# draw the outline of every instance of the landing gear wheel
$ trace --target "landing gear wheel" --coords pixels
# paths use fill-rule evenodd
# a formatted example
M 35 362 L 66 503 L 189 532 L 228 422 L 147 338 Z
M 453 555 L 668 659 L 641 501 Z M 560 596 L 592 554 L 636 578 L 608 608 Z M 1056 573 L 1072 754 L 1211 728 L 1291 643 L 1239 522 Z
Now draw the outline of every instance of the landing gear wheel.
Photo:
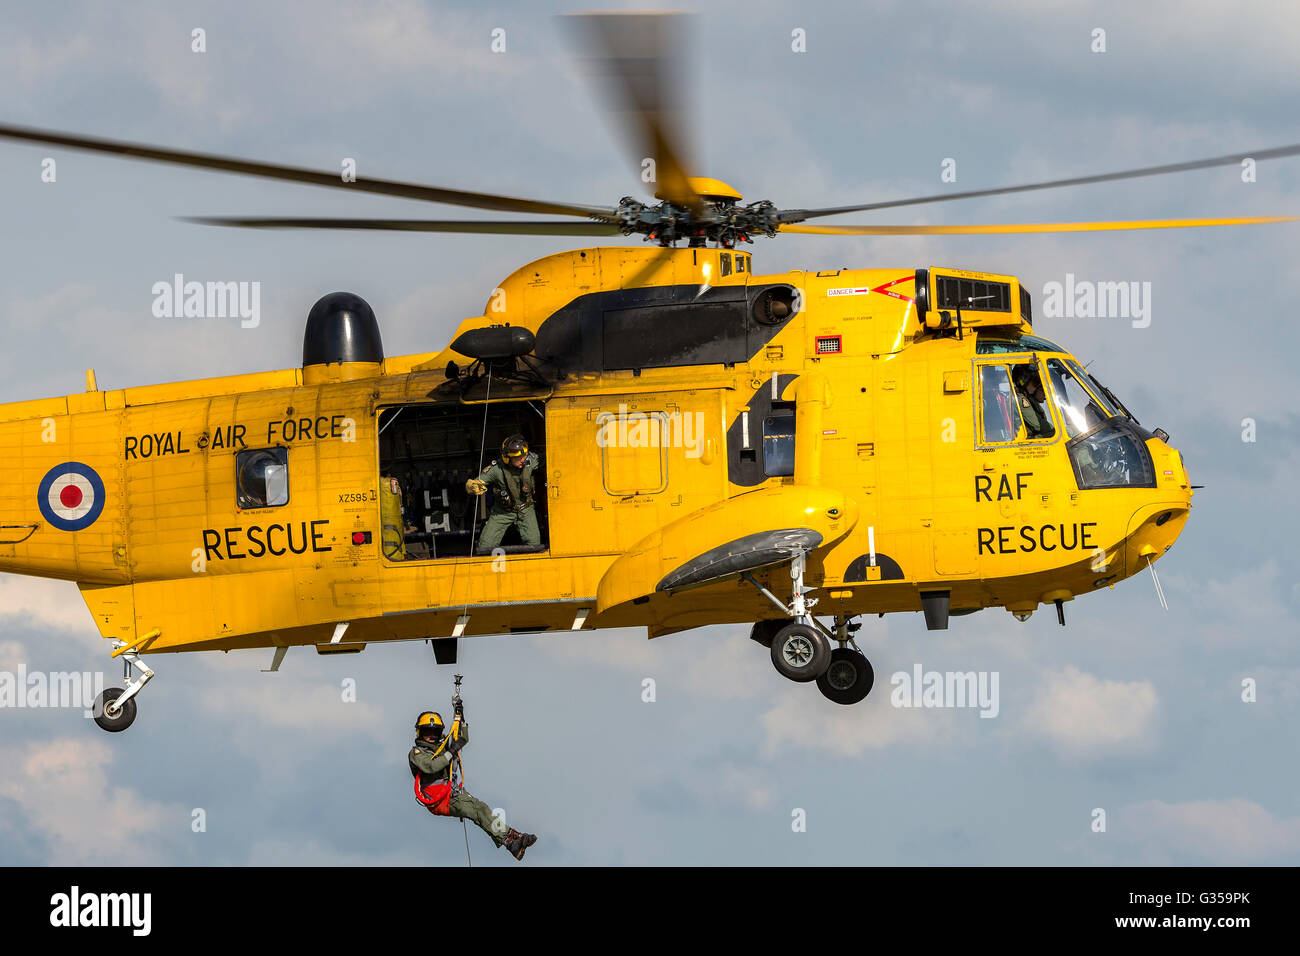
M 137 711 L 135 699 L 128 699 L 117 713 L 110 715 L 108 706 L 126 692 L 123 688 L 108 688 L 101 692 L 96 699 L 93 712 L 95 721 L 102 730 L 114 733 L 126 730 L 134 721 Z
M 785 625 L 773 636 L 771 644 L 771 657 L 776 670 L 786 678 L 796 682 L 809 682 L 817 679 L 824 673 L 831 662 L 830 640 L 817 629 L 811 626 L 796 622 Z
M 858 703 L 867 697 L 874 684 L 874 671 L 868 659 L 857 651 L 841 647 L 832 652 L 830 664 L 825 673 L 817 679 L 818 688 L 826 698 L 838 704 L 849 705 Z

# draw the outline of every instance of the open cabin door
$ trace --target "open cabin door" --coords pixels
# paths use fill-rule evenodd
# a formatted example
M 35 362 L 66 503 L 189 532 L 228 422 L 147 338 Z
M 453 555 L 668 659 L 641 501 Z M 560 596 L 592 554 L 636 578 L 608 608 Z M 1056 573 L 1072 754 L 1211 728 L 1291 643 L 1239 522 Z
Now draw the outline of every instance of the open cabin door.
M 541 543 L 540 547 L 525 547 L 514 529 L 499 543 L 507 552 L 548 550 L 546 411 L 541 400 L 505 400 L 486 404 L 438 403 L 406 404 L 382 408 L 379 417 L 379 493 L 382 529 L 380 551 L 387 562 L 431 561 L 466 556 L 479 552 L 479 538 L 490 514 L 492 492 L 477 497 L 466 490 L 466 482 L 500 459 L 501 442 L 513 435 L 523 435 L 538 461 L 532 476 L 532 497 Z

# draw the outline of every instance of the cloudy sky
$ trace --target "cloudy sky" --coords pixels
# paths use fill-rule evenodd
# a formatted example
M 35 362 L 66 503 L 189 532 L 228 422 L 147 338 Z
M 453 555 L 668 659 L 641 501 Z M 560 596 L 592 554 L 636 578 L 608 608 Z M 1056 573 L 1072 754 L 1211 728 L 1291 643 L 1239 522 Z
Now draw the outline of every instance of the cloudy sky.
M 755 244 L 756 269 L 948 266 L 1018 274 L 1040 301 L 1046 283 L 1078 280 L 1151 282 L 1150 327 L 1119 319 L 1042 319 L 1037 329 L 1093 365 L 1146 425 L 1166 428 L 1202 490 L 1179 543 L 1158 565 L 1169 609 L 1164 611 L 1148 574 L 1070 604 L 1067 629 L 1045 612 L 1022 624 L 992 609 L 928 634 L 918 613 L 868 620 L 858 638 L 877 669 L 877 692 L 848 709 L 779 677 L 742 626 L 704 629 L 649 642 L 637 631 L 476 639 L 461 651 L 474 741 L 465 754 L 469 789 L 543 839 L 528 857 L 537 864 L 1119 864 L 1300 862 L 1296 520 L 1291 478 L 1300 466 L 1293 314 L 1300 224 L 1241 229 L 1075 236 L 864 240 L 795 236 Z M 841 204 L 1074 175 L 1259 149 L 1298 141 L 1300 18 L 1292 3 L 1146 2 L 845 3 L 707 3 L 698 13 L 700 65 L 693 79 L 701 171 L 786 207 Z M 640 186 L 611 126 L 572 63 L 548 3 L 316 2 L 170 2 L 7 4 L 0 16 L 0 120 L 336 170 L 347 156 L 367 175 L 587 203 L 613 203 Z M 1 143 L 0 148 L 0 403 L 78 391 L 90 366 L 104 389 L 297 365 L 305 313 L 321 293 L 348 288 L 374 305 L 389 355 L 437 350 L 514 267 L 578 243 L 570 240 L 228 231 L 177 222 L 201 214 L 458 216 L 475 213 Z M 111 738 L 73 710 L 0 710 L 0 862 L 11 864 L 464 864 L 461 826 L 431 819 L 413 803 L 405 757 L 416 712 L 447 705 L 452 681 L 418 642 L 333 660 L 295 649 L 278 674 L 263 674 L 270 651 L 157 657 L 135 727 Z M 1260 164 L 1252 184 L 1234 166 L 1151 180 L 893 211 L 873 221 L 919 223 L 1300 214 L 1300 159 Z M 73 585 L 0 575 L 0 671 L 116 671 Z M 173 277 L 261 282 L 262 324 L 153 318 L 150 288 Z M 1000 713 L 892 708 L 888 676 L 915 667 L 999 673 Z M 471 832 L 475 863 L 515 863 Z M 957 184 L 939 183 L 944 158 L 957 160 Z M 57 181 L 40 181 L 44 157 L 56 158 Z M 206 30 L 206 53 L 190 52 L 193 29 Z M 656 680 L 657 701 L 642 702 L 643 679 Z M 1092 53 L 1094 29 L 1106 30 L 1106 53 Z M 806 31 L 806 53 L 791 51 L 793 30 Z M 506 52 L 490 51 L 496 28 L 505 30 Z M 1257 701 L 1242 702 L 1244 679 L 1256 682 Z

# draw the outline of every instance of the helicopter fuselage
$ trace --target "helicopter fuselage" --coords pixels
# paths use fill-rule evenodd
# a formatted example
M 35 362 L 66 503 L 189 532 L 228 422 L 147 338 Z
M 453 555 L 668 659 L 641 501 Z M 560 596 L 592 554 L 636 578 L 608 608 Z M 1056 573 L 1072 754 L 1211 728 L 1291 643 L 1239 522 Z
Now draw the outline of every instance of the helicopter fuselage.
M 1067 352 L 1033 334 L 1028 296 L 1013 277 L 946 270 L 841 270 L 756 276 L 748 254 L 727 249 L 610 248 L 562 252 L 519 269 L 492 292 L 483 315 L 463 322 L 460 333 L 509 325 L 532 333 L 531 364 L 442 352 L 72 395 L 0 406 L 0 445 L 8 461 L 0 487 L 0 570 L 77 581 L 102 636 L 156 652 L 303 645 L 340 653 L 385 640 L 641 626 L 654 636 L 701 626 L 779 617 L 768 591 L 784 593 L 791 552 L 804 553 L 817 616 L 916 611 L 941 598 L 943 615 L 999 606 L 1019 615 L 1117 583 L 1163 555 L 1184 527 L 1192 492 L 1178 451 L 1139 425 Z M 464 496 L 462 474 L 495 458 L 489 432 L 527 429 L 542 460 L 536 502 L 546 539 L 541 550 L 475 554 L 473 540 L 488 512 L 484 503 Z M 1037 376 L 1040 398 L 1031 409 L 1017 382 Z

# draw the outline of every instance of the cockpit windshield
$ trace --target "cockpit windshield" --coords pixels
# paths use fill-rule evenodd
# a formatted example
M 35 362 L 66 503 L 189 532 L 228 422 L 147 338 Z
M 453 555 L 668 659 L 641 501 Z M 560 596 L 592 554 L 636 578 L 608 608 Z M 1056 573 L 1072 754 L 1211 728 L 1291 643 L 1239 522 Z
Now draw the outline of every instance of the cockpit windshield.
M 1073 359 L 1047 358 L 1046 363 L 1053 394 L 1053 401 L 1060 413 L 1069 440 L 1066 446 L 1080 489 L 1155 486 L 1153 464 L 1142 433 L 1102 395 L 1104 391 Z
M 1093 393 L 1106 399 L 1110 406 L 1135 423 L 1139 422 L 1113 392 L 1101 383 L 1095 376 L 1089 375 L 1087 379 L 1091 382 Z
M 976 355 L 1033 352 L 1051 352 L 1062 353 L 1067 351 L 1049 340 L 1035 335 L 1000 331 L 980 334 L 976 344 Z M 1114 394 L 1071 358 L 1064 362 L 1070 370 L 1070 377 L 1074 383 L 1082 383 L 1082 390 L 1090 393 L 1089 397 L 1099 411 L 1107 416 L 1122 415 L 1137 423 L 1136 419 Z
M 1086 373 L 1073 361 L 1052 358 L 1047 360 L 1048 374 L 1052 384 L 1053 400 L 1060 412 L 1069 438 L 1073 438 L 1088 431 L 1117 414 L 1104 400 L 1092 394 L 1082 383 L 1088 379 Z

